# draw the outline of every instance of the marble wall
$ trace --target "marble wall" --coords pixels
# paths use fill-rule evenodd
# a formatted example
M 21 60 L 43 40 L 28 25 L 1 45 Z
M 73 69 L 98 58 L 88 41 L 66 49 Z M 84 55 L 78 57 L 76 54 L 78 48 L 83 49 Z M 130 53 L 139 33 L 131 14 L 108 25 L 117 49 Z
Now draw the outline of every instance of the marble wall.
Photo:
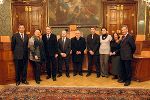
M 0 4 L 0 36 L 5 36 L 3 35 L 7 36 L 5 35 L 10 36 L 12 35 L 12 20 L 11 5 L 11 0 L 4 0 L 4 3 L 2 4 Z
M 145 27 L 146 27 L 145 25 L 146 21 L 145 23 L 146 18 L 145 20 L 146 16 L 145 13 L 146 9 L 146 5 L 143 1 L 142 3 L 142 0 L 138 0 L 138 10 L 137 23 L 137 34 L 140 35 L 144 35 L 145 33 Z

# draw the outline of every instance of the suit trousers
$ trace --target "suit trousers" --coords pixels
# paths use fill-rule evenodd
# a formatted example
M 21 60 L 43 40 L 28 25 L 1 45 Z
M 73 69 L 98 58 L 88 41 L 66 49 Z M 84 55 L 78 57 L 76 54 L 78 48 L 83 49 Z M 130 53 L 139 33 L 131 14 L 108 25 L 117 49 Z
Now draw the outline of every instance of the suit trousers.
M 126 82 L 130 82 L 131 80 L 132 74 L 131 61 L 132 60 L 121 60 L 122 65 L 121 70 L 121 77 L 120 77 L 122 80 Z
M 69 57 L 65 58 L 59 57 L 58 62 L 58 74 L 62 75 L 62 68 L 64 63 L 65 63 L 66 73 L 66 75 L 69 75 Z
M 40 81 L 41 68 L 42 65 L 41 62 L 31 61 L 33 68 L 34 71 L 35 81 Z
M 51 76 L 52 74 L 52 78 L 55 78 L 56 77 L 57 63 L 57 59 L 53 56 L 51 56 L 47 59 L 46 64 L 46 68 L 47 74 L 50 78 Z
M 73 62 L 73 73 L 76 74 L 79 72 L 79 74 L 82 74 L 82 62 Z
M 97 75 L 100 75 L 100 60 L 99 55 L 92 55 L 88 54 L 88 73 L 90 74 L 92 72 L 93 60 L 96 68 L 96 71 Z
M 26 59 L 15 59 L 14 61 L 15 65 L 16 77 L 16 82 L 18 82 L 22 81 L 22 82 L 26 81 L 27 77 L 27 68 L 28 60 Z M 22 75 L 22 79 L 21 77 Z M 21 76 L 20 77 L 20 75 L 21 75 Z

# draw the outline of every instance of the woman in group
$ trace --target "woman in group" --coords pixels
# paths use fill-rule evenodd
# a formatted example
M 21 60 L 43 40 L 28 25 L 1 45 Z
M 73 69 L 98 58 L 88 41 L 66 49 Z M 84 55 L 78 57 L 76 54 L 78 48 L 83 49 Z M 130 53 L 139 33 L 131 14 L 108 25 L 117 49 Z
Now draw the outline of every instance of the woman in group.
M 109 55 L 110 57 L 109 53 L 110 55 L 110 42 L 112 39 L 111 35 L 109 35 L 106 28 L 104 26 L 101 30 L 102 34 L 100 37 L 100 49 L 99 50 L 100 54 L 100 58 L 101 72 L 102 77 L 107 77 L 107 79 L 109 75 L 108 70 L 109 66 L 108 68 Z
M 36 29 L 33 36 L 29 39 L 29 47 L 28 45 L 30 53 L 29 58 L 31 63 L 33 67 L 34 72 L 35 80 L 37 84 L 40 84 L 41 79 L 40 78 L 40 70 L 43 62 L 46 60 L 45 55 L 43 44 L 42 38 L 40 37 L 42 37 L 41 32 L 39 29 Z
M 120 51 L 119 53 L 120 46 L 120 42 L 119 38 L 120 38 L 119 34 L 115 33 L 114 33 L 112 37 L 113 37 L 113 41 L 112 39 L 110 46 L 111 44 L 111 52 L 110 53 L 112 65 L 112 71 L 111 71 L 113 75 L 113 78 L 111 79 L 119 79 L 120 71 L 121 64 L 120 57 Z

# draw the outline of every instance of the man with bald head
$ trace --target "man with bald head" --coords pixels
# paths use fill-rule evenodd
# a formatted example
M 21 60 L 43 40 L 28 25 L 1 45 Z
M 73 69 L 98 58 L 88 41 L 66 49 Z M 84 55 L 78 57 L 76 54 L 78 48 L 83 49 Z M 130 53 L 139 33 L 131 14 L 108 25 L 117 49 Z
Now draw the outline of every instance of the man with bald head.
M 71 48 L 71 42 L 69 38 L 67 38 L 67 32 L 66 31 L 62 31 L 61 37 L 58 41 L 58 56 L 59 54 L 58 59 L 58 76 L 56 77 L 61 77 L 62 75 L 62 69 L 63 63 L 65 63 L 66 71 L 66 75 L 69 79 L 70 75 L 69 77 L 69 59 Z
M 80 36 L 82 35 L 81 34 L 79 30 L 78 29 L 75 33 L 75 38 L 74 36 L 71 40 L 71 45 L 72 55 L 73 69 L 73 74 L 74 72 L 73 76 L 75 76 L 77 75 L 78 72 L 80 76 L 83 76 L 82 71 L 82 65 L 84 58 L 84 51 L 86 48 L 86 43 L 84 38 Z

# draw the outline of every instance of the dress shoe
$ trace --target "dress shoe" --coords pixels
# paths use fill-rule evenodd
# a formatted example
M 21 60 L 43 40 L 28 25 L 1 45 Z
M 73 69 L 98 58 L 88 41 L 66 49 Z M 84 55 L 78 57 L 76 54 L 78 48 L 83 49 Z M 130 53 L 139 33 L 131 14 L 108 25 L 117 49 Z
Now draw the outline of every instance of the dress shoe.
M 124 83 L 124 80 L 119 79 L 118 82 L 120 83 Z
M 61 77 L 62 75 L 63 74 L 58 74 L 57 78 L 58 77 Z
M 78 74 L 81 76 L 83 76 L 83 74 L 81 73 Z
M 20 82 L 16 82 L 16 86 L 20 85 Z
M 105 75 L 106 78 L 109 78 L 109 75 Z
M 85 76 L 87 77 L 91 75 L 91 73 L 89 73 Z
M 56 81 L 56 77 L 55 78 L 54 76 L 53 81 Z
M 113 79 L 118 79 L 118 77 L 116 75 L 111 78 Z
M 45 78 L 48 79 L 52 77 L 48 76 Z
M 125 82 L 124 86 L 129 86 L 131 83 L 132 82 Z
M 22 83 L 28 85 L 30 83 L 26 81 L 22 81 Z
M 76 76 L 78 74 L 74 73 L 73 76 Z
M 38 81 L 43 81 L 41 79 Z
M 40 81 L 36 81 L 37 84 L 40 84 Z
M 70 75 L 69 74 L 66 75 L 69 79 Z
M 98 78 L 101 76 L 98 74 L 97 77 Z

